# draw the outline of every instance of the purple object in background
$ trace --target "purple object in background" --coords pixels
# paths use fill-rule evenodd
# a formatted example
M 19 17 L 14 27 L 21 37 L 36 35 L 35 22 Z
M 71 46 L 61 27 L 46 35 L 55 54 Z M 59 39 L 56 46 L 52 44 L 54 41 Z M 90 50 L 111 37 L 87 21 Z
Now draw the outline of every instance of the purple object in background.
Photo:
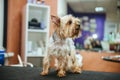
M 82 17 L 86 16 L 90 19 L 95 19 L 96 21 L 96 28 L 95 32 L 98 36 L 98 38 L 100 41 L 103 40 L 104 34 L 104 25 L 106 17 L 106 14 L 104 13 L 82 13 L 74 12 L 68 4 L 67 6 L 67 14 L 71 14 L 76 17 L 82 18 Z M 82 32 L 82 36 L 79 38 L 74 40 L 75 44 L 75 45 L 79 43 L 83 48 L 83 46 L 85 38 L 85 36 L 89 34 L 90 36 L 94 33 L 92 33 L 89 31 L 87 31 L 83 30 Z M 82 25 L 85 25 L 83 23 L 85 22 L 82 22 Z

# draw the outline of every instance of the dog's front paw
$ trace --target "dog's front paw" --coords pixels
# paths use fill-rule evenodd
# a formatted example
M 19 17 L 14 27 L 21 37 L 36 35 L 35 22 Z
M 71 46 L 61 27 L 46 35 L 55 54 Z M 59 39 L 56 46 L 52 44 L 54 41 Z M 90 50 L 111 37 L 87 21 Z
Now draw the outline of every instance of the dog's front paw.
M 82 71 L 80 67 L 74 67 L 73 69 L 72 67 L 72 72 L 75 73 L 82 73 Z
M 65 75 L 65 71 L 61 70 L 58 72 L 58 76 L 60 77 L 64 77 Z
M 48 72 L 44 71 L 40 73 L 43 77 L 44 76 L 48 74 Z

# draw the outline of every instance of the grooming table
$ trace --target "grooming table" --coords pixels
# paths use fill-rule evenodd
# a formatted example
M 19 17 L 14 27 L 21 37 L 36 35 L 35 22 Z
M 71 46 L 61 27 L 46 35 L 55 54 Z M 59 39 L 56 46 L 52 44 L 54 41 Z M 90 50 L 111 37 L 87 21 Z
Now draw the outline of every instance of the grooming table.
M 120 80 L 120 73 L 112 73 L 102 72 L 88 71 L 84 71 L 80 74 L 74 74 L 70 72 L 67 72 L 66 76 L 62 78 L 59 78 L 57 75 L 56 71 L 52 70 L 51 70 L 47 76 L 41 76 L 40 73 L 42 70 L 42 68 L 33 67 L 35 68 L 27 67 L 13 67 L 1 66 L 0 69 L 0 80 Z

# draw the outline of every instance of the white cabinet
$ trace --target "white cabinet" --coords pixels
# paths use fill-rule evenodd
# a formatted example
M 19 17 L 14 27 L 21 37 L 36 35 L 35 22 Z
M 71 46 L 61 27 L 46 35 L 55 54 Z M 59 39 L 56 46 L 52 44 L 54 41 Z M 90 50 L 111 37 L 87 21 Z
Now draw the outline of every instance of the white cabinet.
M 29 60 L 30 62 L 29 58 L 32 58 L 32 63 L 34 64 L 35 61 L 36 63 L 36 58 L 38 62 L 39 58 L 43 57 L 46 52 L 47 47 L 46 49 L 46 47 L 48 43 L 49 32 L 50 22 L 50 7 L 45 5 L 32 4 L 28 3 L 24 8 L 22 16 L 22 33 L 21 54 L 23 61 L 27 62 Z

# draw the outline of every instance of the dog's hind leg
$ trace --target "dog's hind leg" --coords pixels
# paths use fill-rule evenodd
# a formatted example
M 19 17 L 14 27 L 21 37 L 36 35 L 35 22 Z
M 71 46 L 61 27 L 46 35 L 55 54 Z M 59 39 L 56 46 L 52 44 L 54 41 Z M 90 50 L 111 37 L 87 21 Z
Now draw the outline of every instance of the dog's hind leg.
M 50 64 L 49 56 L 48 55 L 44 57 L 43 62 L 43 72 L 42 70 L 41 75 L 47 75 L 49 70 Z

